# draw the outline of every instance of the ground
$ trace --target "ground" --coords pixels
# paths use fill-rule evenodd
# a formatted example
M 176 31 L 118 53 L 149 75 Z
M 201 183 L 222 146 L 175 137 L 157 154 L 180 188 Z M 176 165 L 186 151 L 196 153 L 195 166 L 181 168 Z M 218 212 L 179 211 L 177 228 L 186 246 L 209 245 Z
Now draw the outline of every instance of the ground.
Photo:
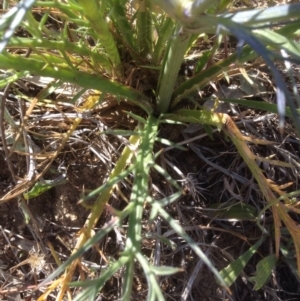
M 181 223 L 195 241 L 199 243 L 217 268 L 221 270 L 232 260 L 237 258 L 247 250 L 261 235 L 254 221 L 232 220 L 227 217 L 221 218 L 214 216 L 211 207 L 216 203 L 224 203 L 237 198 L 260 209 L 264 202 L 248 169 L 239 156 L 231 142 L 220 132 L 215 132 L 211 140 L 201 127 L 192 132 L 184 126 L 177 127 L 163 126 L 160 133 L 161 137 L 170 137 L 174 143 L 199 136 L 196 140 L 186 145 L 186 150 L 171 149 L 165 151 L 161 158 L 162 162 L 173 177 L 179 181 L 187 194 L 167 209 L 172 216 Z M 2 285 L 2 292 L 12 291 L 3 295 L 3 301 L 10 296 L 16 297 L 19 292 L 26 296 L 39 296 L 38 292 L 31 292 L 30 287 L 50 273 L 56 265 L 48 250 L 45 255 L 31 250 L 37 248 L 36 235 L 37 228 L 42 242 L 47 250 L 50 241 L 62 261 L 69 255 L 75 244 L 78 231 L 89 214 L 89 210 L 77 203 L 82 194 L 99 186 L 110 168 L 107 162 L 112 163 L 115 155 L 102 150 L 111 157 L 102 160 L 91 150 L 90 145 L 81 142 L 69 143 L 62 153 L 53 164 L 53 171 L 63 164 L 65 168 L 67 182 L 51 189 L 29 201 L 28 205 L 38 227 L 25 224 L 17 199 L 1 204 L 1 243 L 3 247 L 1 259 Z M 173 233 L 168 234 L 168 225 L 163 221 L 149 226 L 144 219 L 145 237 L 143 245 L 145 255 L 151 257 L 159 246 L 161 253 L 161 264 L 182 267 L 182 272 L 170 277 L 161 277 L 160 282 L 167 300 L 222 300 L 285 300 L 299 297 L 299 283 L 284 258 L 280 259 L 276 270 L 264 289 L 255 292 L 249 278 L 254 275 L 256 265 L 259 259 L 274 249 L 274 242 L 269 237 L 259 253 L 249 263 L 242 274 L 231 288 L 230 294 L 218 285 L 213 276 L 182 240 Z M 277 151 L 277 158 L 282 158 L 287 153 L 298 162 L 299 143 L 291 126 L 287 122 L 285 135 L 281 136 L 277 129 L 277 117 L 265 118 L 259 123 L 253 123 L 253 117 L 263 116 L 263 112 L 245 111 L 237 109 L 252 121 L 239 126 L 244 132 L 254 130 L 258 138 L 262 135 L 266 138 L 280 137 L 276 144 L 268 146 L 251 145 L 252 150 L 265 157 Z M 126 228 L 120 229 L 99 242 L 100 253 L 95 249 L 88 252 L 84 257 L 84 262 L 97 265 L 94 277 L 100 272 L 101 266 L 105 267 L 107 259 L 117 258 L 121 245 L 116 236 L 125 234 Z M 91 123 L 87 119 L 81 127 L 89 129 L 89 136 L 82 136 L 83 141 L 88 141 L 93 137 L 93 146 L 100 151 L 108 141 L 115 146 L 115 151 L 120 151 L 121 143 L 114 137 L 101 137 L 95 133 Z M 272 180 L 283 183 L 293 180 L 299 170 L 295 167 L 292 172 L 269 164 L 260 163 L 265 172 Z M 147 287 L 142 270 L 136 270 L 133 300 L 143 300 L 147 292 Z M 13 181 L 2 152 L 0 173 L 2 197 L 13 185 Z M 117 274 L 105 286 L 101 295 L 103 300 L 116 300 L 116 286 L 120 287 L 122 274 Z M 125 182 L 110 202 L 114 208 L 120 209 L 124 208 L 130 188 Z M 167 245 L 146 235 L 152 231 L 159 228 L 174 245 Z M 15 170 L 21 174 L 25 164 L 23 155 L 13 154 L 11 160 Z M 171 188 L 153 171 L 152 180 L 158 190 L 167 193 Z M 106 211 L 99 222 L 98 228 L 110 220 L 110 213 Z M 183 178 L 167 164 L 168 159 L 179 168 L 183 174 Z M 265 214 L 264 222 L 271 225 L 273 220 L 269 212 Z M 45 178 L 53 178 L 54 171 L 46 173 Z M 297 184 L 295 180 L 292 189 L 297 190 Z M 96 109 L 92 117 L 99 116 Z M 20 262 L 25 264 L 16 267 Z M 153 189 L 154 196 L 158 193 Z
M 160 276 L 159 284 L 167 300 L 201 300 L 205 301 L 228 300 L 254 301 L 263 300 L 300 300 L 300 285 L 292 243 L 286 228 L 282 225 L 281 247 L 276 266 L 262 289 L 254 290 L 254 282 L 249 278 L 254 277 L 257 263 L 270 254 L 275 254 L 272 211 L 263 209 L 267 205 L 252 174 L 232 143 L 223 133 L 213 128 L 187 124 L 178 126 L 161 125 L 158 136 L 182 145 L 184 150 L 156 143 L 155 151 L 162 151 L 157 161 L 181 186 L 184 192 L 181 198 L 167 207 L 169 213 L 197 243 L 219 271 L 241 256 L 262 237 L 262 232 L 253 216 L 244 210 L 245 206 L 257 214 L 262 213 L 259 221 L 268 232 L 263 243 L 249 261 L 241 274 L 227 292 L 218 284 L 207 266 L 199 259 L 185 242 L 160 218 L 148 224 L 150 208 L 145 203 L 143 221 L 143 253 L 150 262 L 157 260 L 163 265 L 181 268 L 180 272 L 171 276 Z M 60 147 L 61 135 L 70 129 L 78 112 L 66 104 L 70 96 L 54 93 L 49 96 L 55 106 L 37 106 L 20 132 L 21 136 L 16 144 L 17 130 L 11 140 L 7 139 L 7 149 L 1 140 L 0 157 L 0 300 L 37 300 L 44 288 L 34 290 L 37 284 L 43 280 L 70 256 L 83 226 L 90 212 L 89 207 L 94 202 L 96 197 L 83 204 L 78 202 L 82 197 L 104 183 L 127 142 L 127 138 L 107 132 L 114 129 L 134 130 L 137 123 L 127 112 L 143 116 L 139 109 L 112 96 L 88 112 L 41 179 L 40 183 L 62 177 L 62 181 L 48 190 L 26 201 L 23 194 L 10 198 L 9 194 L 22 180 L 27 179 L 30 167 L 24 141 L 32 143 L 37 155 L 34 159 L 34 174 L 40 174 L 53 154 Z M 219 110 L 230 115 L 244 136 L 273 142 L 267 145 L 249 142 L 250 149 L 257 157 L 257 162 L 267 178 L 283 188 L 288 193 L 299 190 L 300 158 L 299 140 L 291 120 L 286 118 L 284 131 L 280 132 L 277 114 L 248 108 L 242 105 L 229 106 L 223 103 L 206 102 L 208 97 L 248 99 L 263 100 L 270 103 L 275 103 L 275 90 L 269 70 L 258 60 L 245 68 L 255 83 L 251 91 L 242 76 L 235 76 L 229 83 L 224 80 L 214 83 L 203 91 L 201 97 L 197 94 L 191 104 L 187 98 L 182 107 L 191 108 L 197 104 L 213 110 Z M 83 256 L 81 268 L 74 273 L 74 281 L 81 277 L 96 278 L 104 271 L 109 263 L 118 259 L 126 238 L 127 224 L 126 219 L 124 224 L 117 227 Z M 129 85 L 151 95 L 152 88 L 157 82 L 157 72 L 141 71 L 131 62 L 124 66 Z M 120 270 L 106 283 L 97 300 L 120 300 L 124 271 Z M 172 187 L 155 170 L 151 170 L 149 190 L 153 198 L 159 199 L 174 192 Z M 121 210 L 125 207 L 130 196 L 132 178 L 130 176 L 118 186 L 109 202 L 110 207 Z M 148 289 L 146 279 L 141 267 L 136 264 L 132 300 L 146 300 Z M 16 120 L 21 120 L 21 107 L 13 95 L 16 85 L 12 85 L 10 95 L 6 100 L 6 108 Z M 42 86 L 27 79 L 20 91 L 33 98 L 42 90 Z M 180 80 L 184 81 L 193 71 L 187 69 L 198 62 L 191 60 L 181 66 Z M 112 214 L 107 206 L 97 224 L 96 231 L 111 220 Z M 290 211 L 290 217 L 300 224 L 299 214 Z M 54 291 L 47 297 L 49 301 L 55 300 L 58 292 Z M 194 45 L 199 51 L 207 49 L 208 45 Z M 229 39 L 229 46 L 235 49 L 236 39 Z M 295 69 L 296 82 L 300 80 L 299 69 Z M 8 136 L 9 125 L 3 122 L 4 130 Z M 224 58 L 224 52 L 220 51 L 215 59 Z M 79 290 L 71 289 L 72 297 L 76 296 Z M 30 215 L 30 221 L 26 223 L 24 213 Z M 233 204 L 239 204 L 234 210 L 230 210 Z M 286 77 L 287 86 L 291 89 L 288 77 Z M 277 65 L 280 70 L 284 69 L 282 65 Z

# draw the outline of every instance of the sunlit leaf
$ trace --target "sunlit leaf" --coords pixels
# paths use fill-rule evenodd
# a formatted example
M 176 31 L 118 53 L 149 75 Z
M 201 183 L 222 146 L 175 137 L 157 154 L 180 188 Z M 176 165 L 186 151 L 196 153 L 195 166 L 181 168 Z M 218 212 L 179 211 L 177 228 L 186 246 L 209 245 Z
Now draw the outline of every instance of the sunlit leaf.
M 55 180 L 43 180 L 45 181 L 36 182 L 34 186 L 31 189 L 31 190 L 23 194 L 24 198 L 27 200 L 37 197 L 50 189 L 59 185 L 65 184 L 68 181 L 64 178 L 66 177 L 59 177 L 59 179 Z
M 264 238 L 262 238 L 256 242 L 252 247 L 237 259 L 222 270 L 220 272 L 221 277 L 224 279 L 225 283 L 230 287 L 240 274 L 248 262 L 255 253 L 264 240 Z

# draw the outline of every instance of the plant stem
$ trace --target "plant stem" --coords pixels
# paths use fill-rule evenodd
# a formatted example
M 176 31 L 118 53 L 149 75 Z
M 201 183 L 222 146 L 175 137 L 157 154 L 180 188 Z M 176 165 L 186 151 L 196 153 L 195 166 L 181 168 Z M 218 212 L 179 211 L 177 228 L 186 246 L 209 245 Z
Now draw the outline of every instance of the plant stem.
M 178 73 L 191 38 L 191 34 L 184 31 L 179 23 L 177 23 L 174 36 L 171 39 L 168 49 L 166 49 L 164 60 L 160 75 L 159 82 L 157 97 L 157 103 L 156 110 L 160 113 L 164 113 L 168 110 L 171 100 L 172 95 L 176 81 L 178 77 Z

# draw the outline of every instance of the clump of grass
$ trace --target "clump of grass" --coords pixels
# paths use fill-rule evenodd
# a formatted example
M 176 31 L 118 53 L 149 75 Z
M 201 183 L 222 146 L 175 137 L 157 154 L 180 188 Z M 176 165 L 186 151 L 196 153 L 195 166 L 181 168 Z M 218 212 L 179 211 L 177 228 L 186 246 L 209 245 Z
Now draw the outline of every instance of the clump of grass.
M 247 80 L 251 81 L 243 64 L 261 57 L 269 68 L 276 84 L 277 105 L 254 101 L 244 101 L 242 105 L 274 113 L 277 107 L 279 115 L 279 129 L 283 134 L 285 114 L 293 119 L 296 132 L 300 132 L 300 124 L 294 98 L 299 99 L 297 91 L 289 92 L 281 75 L 273 61 L 278 58 L 284 61 L 299 62 L 299 44 L 292 39 L 298 34 L 300 4 L 284 5 L 262 9 L 241 10 L 233 6 L 230 1 L 140 1 L 134 5 L 128 1 L 85 1 L 48 2 L 23 0 L 15 8 L 3 7 L 7 11 L 1 19 L 0 67 L 3 71 L 0 87 L 6 87 L 1 99 L 1 134 L 8 165 L 13 172 L 9 151 L 9 131 L 13 131 L 15 141 L 10 151 L 14 151 L 18 139 L 21 135 L 27 158 L 27 168 L 22 180 L 15 178 L 15 186 L 0 199 L 3 203 L 18 197 L 27 220 L 34 219 L 25 199 L 38 196 L 59 182 L 46 183 L 43 179 L 68 142 L 79 130 L 79 126 L 93 110 L 117 107 L 112 123 L 117 122 L 122 110 L 131 118 L 127 128 L 123 124 L 109 128 L 102 124 L 101 135 L 117 135 L 125 147 L 117 152 L 118 156 L 102 185 L 78 199 L 78 206 L 82 205 L 90 212 L 77 237 L 75 246 L 69 258 L 61 265 L 53 247 L 51 251 L 59 267 L 40 284 L 46 290 L 37 300 L 45 300 L 52 292 L 57 291 L 56 300 L 62 300 L 67 295 L 75 300 L 95 300 L 105 285 L 120 270 L 122 274 L 122 286 L 120 297 L 125 300 L 132 300 L 136 270 L 141 269 L 147 282 L 147 300 L 165 300 L 166 294 L 160 286 L 161 278 L 183 271 L 180 267 L 165 266 L 159 262 L 160 245 L 174 245 L 161 233 L 156 234 L 157 243 L 154 256 L 146 254 L 143 249 L 144 224 L 154 224 L 161 219 L 172 229 L 207 266 L 227 292 L 267 236 L 274 238 L 276 259 L 282 251 L 280 239 L 283 223 L 292 239 L 299 273 L 300 269 L 300 252 L 298 224 L 288 212 L 298 215 L 298 192 L 284 192 L 289 185 L 278 185 L 269 179 L 258 164 L 258 160 L 277 166 L 294 168 L 298 160 L 288 163 L 256 156 L 248 144 L 265 144 L 269 142 L 243 136 L 229 114 L 203 108 L 198 96 L 207 86 L 223 79 L 228 80 L 241 72 Z M 179 141 L 175 144 L 169 139 L 160 137 L 160 130 L 164 123 L 178 128 L 187 123 L 202 124 L 208 136 L 213 137 L 212 127 L 219 129 L 230 139 L 247 167 L 266 203 L 258 207 L 257 216 L 253 214 L 254 207 L 238 206 L 244 212 L 243 219 L 255 220 L 262 237 L 220 273 L 195 241 L 187 233 L 185 226 L 178 223 L 169 210 L 182 195 L 182 188 L 163 164 L 165 146 L 181 150 Z M 48 151 L 53 142 L 36 151 L 31 143 L 30 118 L 36 108 L 54 109 L 58 104 L 49 96 L 66 83 L 70 84 L 75 92 L 60 101 L 64 107 L 72 107 L 74 115 L 68 118 L 70 125 L 57 137 L 58 145 L 54 151 Z M 84 269 L 81 262 L 82 256 L 116 228 L 127 223 L 123 248 L 114 259 L 109 261 L 105 270 L 93 277 L 91 272 Z M 35 97 L 25 96 L 19 88 L 15 94 L 26 101 L 25 112 L 15 117 L 7 108 L 10 88 L 32 75 L 51 78 L 50 82 Z M 217 34 L 212 49 L 206 49 L 198 61 L 196 71 L 192 77 L 180 81 L 179 72 L 186 55 L 195 43 L 207 40 L 210 34 Z M 122 209 L 111 207 L 110 202 L 118 185 L 130 181 L 130 194 L 122 198 L 128 202 Z M 267 271 L 258 271 L 264 275 L 263 280 L 256 278 L 256 290 L 264 285 L 276 262 L 273 257 L 266 257 L 270 260 Z M 274 223 L 274 234 L 262 224 L 261 215 L 267 210 L 271 210 Z M 152 193 L 150 187 L 153 172 L 168 189 L 157 188 L 158 194 Z M 105 209 L 111 214 L 111 219 L 97 232 L 93 232 Z M 235 52 L 228 53 L 226 36 L 234 36 L 237 40 Z M 218 61 L 214 59 L 223 42 L 226 55 Z M 199 193 L 198 185 L 192 178 L 190 185 Z M 283 50 L 289 59 L 278 56 L 278 50 Z M 79 282 L 72 279 L 79 269 Z M 228 102 L 239 103 L 237 99 L 223 99 Z M 269 26 L 276 21 L 277 29 Z M 36 158 L 42 161 L 37 165 Z M 86 202 L 94 200 L 91 205 Z

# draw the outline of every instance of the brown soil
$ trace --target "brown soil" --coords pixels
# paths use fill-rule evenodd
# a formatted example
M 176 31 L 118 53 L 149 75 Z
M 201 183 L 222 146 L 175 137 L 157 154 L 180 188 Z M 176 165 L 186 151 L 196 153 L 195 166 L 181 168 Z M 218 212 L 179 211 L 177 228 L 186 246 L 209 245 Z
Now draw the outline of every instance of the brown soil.
M 21 196 L 0 203 L 0 300 L 36 300 L 43 293 L 43 289 L 33 289 L 59 266 L 50 252 L 51 243 L 61 263 L 65 261 L 74 249 L 80 230 L 91 211 L 86 207 L 94 203 L 95 197 L 84 206 L 77 203 L 82 197 L 105 182 L 125 144 L 124 139 L 111 135 L 101 135 L 102 131 L 109 129 L 135 129 L 136 122 L 126 112 L 130 112 L 142 116 L 140 110 L 124 102 L 119 107 L 117 99 L 108 99 L 106 106 L 97 106 L 81 123 L 51 167 L 43 176 L 43 180 L 51 180 L 66 172 L 66 183 L 56 186 L 27 202 L 32 216 L 30 223 L 26 225 L 20 204 L 25 201 Z M 169 214 L 183 226 L 188 233 L 201 247 L 219 271 L 246 252 L 263 235 L 256 222 L 250 219 L 238 220 L 214 215 L 215 206 L 232 201 L 250 205 L 259 213 L 266 204 L 251 173 L 233 145 L 223 134 L 215 131 L 210 138 L 204 128 L 188 129 L 184 126 L 162 125 L 158 136 L 178 143 L 200 135 L 196 141 L 182 144 L 187 150 L 170 149 L 157 143 L 155 151 L 166 148 L 157 161 L 181 185 L 186 194 L 166 208 Z M 159 264 L 181 268 L 182 272 L 169 276 L 163 276 L 158 279 L 166 300 L 236 301 L 283 300 L 300 300 L 300 279 L 295 273 L 296 262 L 292 244 L 286 228 L 282 225 L 282 248 L 275 268 L 270 278 L 262 289 L 254 291 L 254 283 L 248 279 L 254 275 L 257 263 L 263 258 L 275 252 L 272 213 L 268 209 L 260 221 L 270 233 L 228 292 L 219 285 L 210 271 L 179 236 L 171 231 L 170 226 L 162 219 L 148 225 L 149 208 L 145 206 L 143 225 L 143 253 L 150 261 L 160 253 Z M 290 183 L 285 189 L 287 193 L 299 190 L 300 154 L 299 139 L 287 117 L 284 133 L 279 132 L 277 115 L 237 106 L 229 112 L 245 136 L 274 141 L 274 145 L 265 146 L 248 143 L 254 155 L 293 164 L 292 168 L 262 161 L 258 162 L 266 177 L 279 185 Z M 83 264 L 80 270 L 75 271 L 73 282 L 82 277 L 95 279 L 106 269 L 107 262 L 118 259 L 126 238 L 127 224 L 125 223 L 110 233 L 93 248 L 85 253 L 82 259 Z M 42 121 L 37 119 L 46 113 L 46 108 L 39 108 L 28 122 L 26 132 L 40 150 L 53 151 L 58 148 L 57 135 L 69 131 L 73 119 L 66 115 L 77 112 L 58 103 L 56 108 L 48 109 L 48 113 L 56 115 L 63 113 L 63 117 Z M 1 142 L 0 157 L 0 199 L 12 190 L 20 179 L 25 179 L 28 171 L 24 152 L 15 149 L 8 161 Z M 152 97 L 152 87 L 156 85 L 157 76 L 155 72 L 145 74 L 133 65 L 125 66 L 128 84 Z M 96 300 L 120 300 L 124 271 L 119 271 L 104 286 Z M 162 199 L 162 194 L 171 195 L 172 187 L 153 169 L 149 186 L 153 198 Z M 136 264 L 132 300 L 146 300 L 148 291 L 146 278 L 141 267 Z M 121 183 L 108 203 L 115 209 L 122 210 L 130 196 L 130 179 Z M 264 100 L 274 103 L 272 80 L 260 70 L 260 75 L 268 84 Z M 112 219 L 112 213 L 105 209 L 94 231 L 96 231 Z M 174 245 L 168 245 L 146 235 L 150 232 L 164 234 Z M 7 107 L 12 117 L 20 118 L 16 102 L 8 99 Z M 25 83 L 30 88 L 26 94 L 35 97 L 41 89 L 31 84 Z M 43 171 L 45 161 L 39 160 L 35 170 L 37 174 Z M 54 301 L 59 291 L 54 291 L 47 297 L 49 301 Z M 202 96 L 209 96 L 215 92 L 213 87 L 209 87 Z M 299 214 L 291 213 L 293 219 L 300 224 Z M 80 290 L 72 289 L 71 293 L 74 298 Z M 180 172 L 168 165 L 167 160 L 173 164 Z M 183 69 L 182 80 L 189 74 Z M 51 95 L 52 99 L 58 102 L 57 95 Z M 225 80 L 216 84 L 227 84 Z M 202 99 L 195 99 L 202 105 Z M 12 150 L 12 142 L 7 149 Z M 232 49 L 237 43 L 234 39 Z M 10 126 L 3 124 L 5 130 Z M 42 140 L 37 134 L 44 135 Z M 224 57 L 221 50 L 218 55 Z
M 195 154 L 190 147 L 185 151 L 171 150 L 163 155 L 172 161 L 185 174 L 186 180 L 183 184 L 187 194 L 176 203 L 168 207 L 169 213 L 183 225 L 196 242 L 204 244 L 203 251 L 207 253 L 219 271 L 243 253 L 262 235 L 254 222 L 246 221 L 213 220 L 204 208 L 209 208 L 212 204 L 225 202 L 237 193 L 249 204 L 262 208 L 264 202 L 252 181 L 250 173 L 232 145 L 222 134 L 216 133 L 213 140 L 206 137 L 194 143 L 210 161 L 231 172 L 246 178 L 248 182 L 242 184 L 210 165 Z M 77 203 L 83 192 L 98 187 L 103 182 L 109 165 L 103 163 L 88 147 L 80 144 L 68 146 L 56 161 L 56 167 L 63 162 L 67 169 L 67 184 L 57 186 L 30 201 L 29 207 L 36 221 L 43 244 L 47 247 L 47 242 L 51 242 L 62 261 L 69 256 L 75 245 L 78 233 L 90 211 Z M 169 265 L 183 268 L 183 272 L 170 277 L 161 277 L 160 284 L 167 300 L 179 300 L 186 290 L 188 300 L 274 300 L 276 295 L 279 301 L 299 296 L 299 283 L 293 275 L 284 259 L 279 261 L 277 271 L 267 284 L 267 288 L 259 291 L 253 291 L 253 284 L 247 279 L 255 273 L 255 266 L 262 256 L 267 255 L 273 249 L 272 240 L 268 239 L 249 263 L 242 274 L 231 288 L 231 294 L 222 289 L 216 282 L 213 276 L 206 266 L 197 267 L 199 260 L 184 242 L 174 234 L 167 237 L 176 244 L 176 251 L 161 243 L 161 265 Z M 33 292 L 29 289 L 57 267 L 48 251 L 44 258 L 41 253 L 32 254 L 32 249 L 38 246 L 32 232 L 37 231 L 34 227 L 25 223 L 17 200 L 2 203 L 0 207 L 2 232 L 0 236 L 2 249 L 1 263 L 2 279 L 2 299 L 17 298 L 18 294 L 27 300 L 31 296 L 33 300 L 39 296 L 39 292 Z M 105 265 L 105 258 L 117 258 L 120 249 L 114 232 L 98 244 L 104 254 L 102 258 L 95 250 L 88 251 L 83 259 L 88 262 Z M 147 292 L 147 285 L 141 269 L 137 266 L 134 289 L 133 300 L 145 300 Z M 122 274 L 114 276 L 104 287 L 101 294 L 102 300 L 115 300 L 117 295 L 115 287 L 120 285 Z M 14 185 L 2 152 L 0 173 L 2 196 Z M 298 157 L 298 140 L 293 136 L 290 126 L 286 126 L 285 143 L 280 147 L 294 153 L 290 153 Z M 186 138 L 182 127 L 176 128 L 162 127 L 161 136 L 172 137 L 173 142 L 179 142 Z M 283 179 L 284 169 L 262 166 L 271 179 L 284 183 L 293 176 L 287 173 Z M 16 175 L 24 173 L 24 157 L 20 156 L 12 159 Z M 275 150 L 270 147 L 252 145 L 252 150 L 264 156 L 268 155 Z M 121 210 L 126 204 L 119 194 L 109 201 L 114 208 Z M 156 244 L 155 240 L 145 239 L 143 251 L 149 257 Z M 160 176 L 154 173 L 152 177 L 153 183 L 168 193 L 168 187 L 162 185 Z M 256 128 L 258 135 L 262 133 L 272 135 L 275 130 L 261 125 Z M 99 222 L 99 227 L 110 220 L 110 212 L 105 212 Z M 193 272 L 197 271 L 191 288 L 187 290 L 187 285 Z M 164 232 L 168 231 L 168 225 L 161 220 L 161 228 Z M 266 223 L 272 225 L 272 219 L 269 213 L 265 216 Z M 101 150 L 102 141 L 98 139 L 92 142 Z M 178 174 L 166 167 L 173 177 L 178 179 Z M 28 258 L 27 263 L 14 269 L 16 265 Z M 124 194 L 128 196 L 128 188 L 120 187 Z M 36 255 L 42 264 L 36 268 Z M 290 190 L 297 190 L 297 185 L 295 181 Z M 43 177 L 52 178 L 53 174 L 49 172 Z M 189 134 L 189 138 L 204 131 L 200 129 L 196 134 Z M 114 138 L 109 138 L 112 143 L 118 144 Z M 232 187 L 232 193 L 228 189 L 228 185 Z M 145 219 L 145 229 L 149 229 Z M 277 124 L 275 118 L 272 123 Z

